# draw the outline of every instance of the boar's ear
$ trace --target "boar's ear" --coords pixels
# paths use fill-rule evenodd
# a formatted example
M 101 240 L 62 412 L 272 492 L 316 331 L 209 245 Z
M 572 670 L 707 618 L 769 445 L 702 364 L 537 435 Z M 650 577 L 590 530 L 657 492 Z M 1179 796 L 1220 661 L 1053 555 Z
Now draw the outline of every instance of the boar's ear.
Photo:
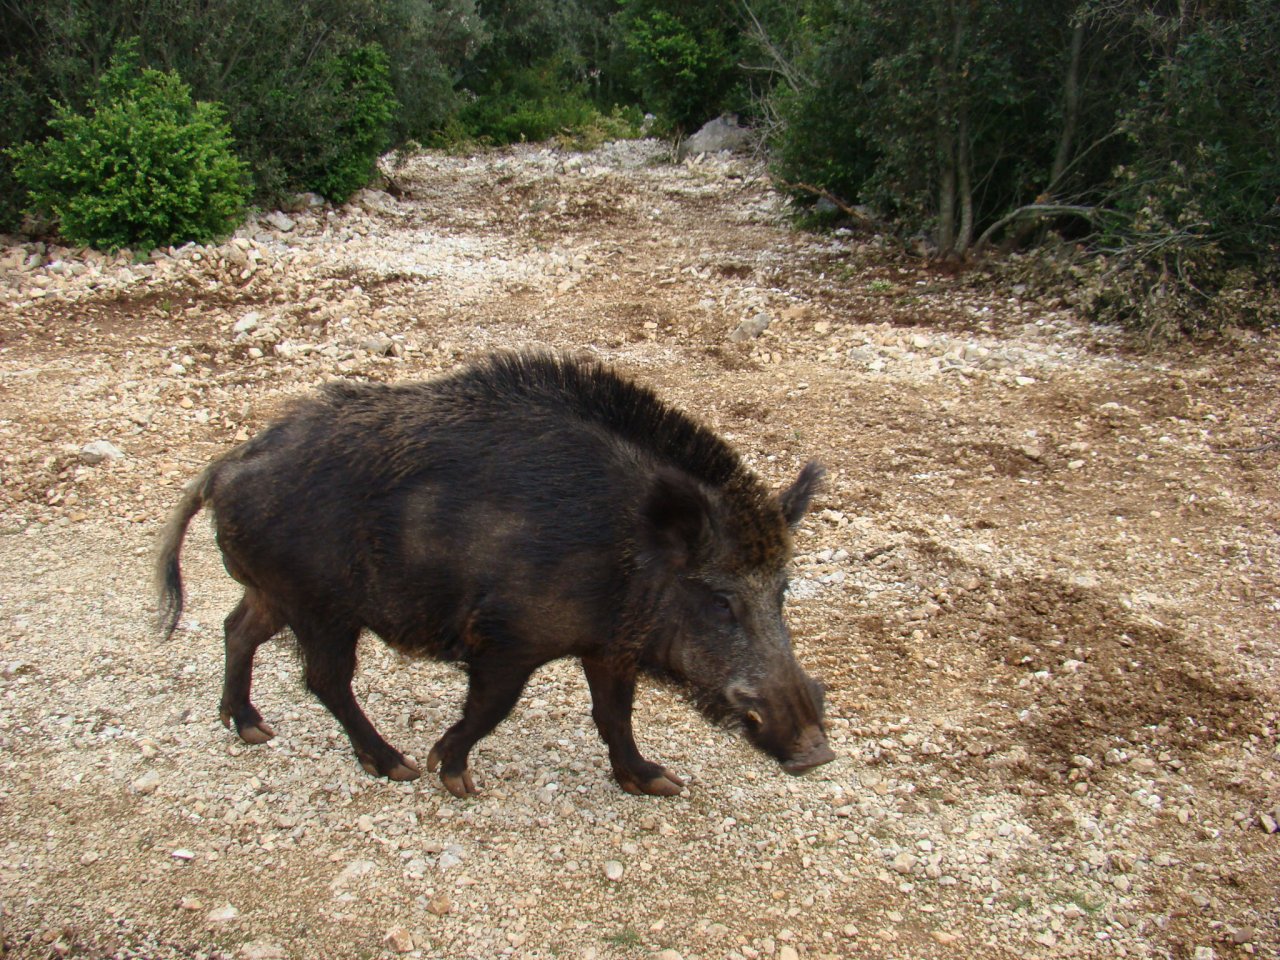
M 804 466 L 795 482 L 779 495 L 779 504 L 788 525 L 793 529 L 797 526 L 807 510 L 813 497 L 817 492 L 826 473 L 825 469 L 814 460 Z
M 649 550 L 665 557 L 677 567 L 684 568 L 696 564 L 711 534 L 711 508 L 706 496 L 694 480 L 681 472 L 671 469 L 663 469 L 655 477 L 641 509 L 642 545 Z

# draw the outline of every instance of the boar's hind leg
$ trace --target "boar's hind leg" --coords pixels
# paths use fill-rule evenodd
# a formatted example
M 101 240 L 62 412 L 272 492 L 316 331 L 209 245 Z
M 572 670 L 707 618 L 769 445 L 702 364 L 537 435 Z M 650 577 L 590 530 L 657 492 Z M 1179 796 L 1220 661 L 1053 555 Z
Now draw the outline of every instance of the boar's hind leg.
M 356 649 L 361 627 L 334 623 L 319 625 L 312 623 L 301 626 L 292 622 L 303 655 L 306 685 L 340 722 L 352 743 L 357 759 L 366 772 L 398 781 L 414 780 L 422 773 L 416 763 L 403 755 L 384 740 L 356 702 L 351 686 L 356 666 Z
M 618 782 L 627 793 L 672 796 L 682 792 L 684 782 L 673 773 L 642 757 L 635 742 L 631 722 L 636 677 L 634 667 L 621 667 L 609 661 L 585 657 L 581 661 L 589 684 L 593 702 L 592 715 L 601 736 L 608 748 L 613 771 Z
M 538 664 L 526 664 L 511 658 L 509 649 L 496 655 L 478 658 L 470 663 L 470 679 L 462 719 L 449 728 L 431 750 L 428 757 L 428 768 L 433 771 L 439 770 L 442 783 L 451 794 L 461 798 L 478 793 L 468 768 L 469 752 L 476 743 L 490 732 L 510 713 L 526 683 Z
M 282 628 L 283 621 L 257 589 L 247 588 L 241 601 L 224 622 L 225 640 L 225 671 L 220 713 L 223 724 L 229 728 L 233 722 L 240 739 L 251 744 L 262 744 L 276 735 L 250 701 L 253 660 L 257 648 Z

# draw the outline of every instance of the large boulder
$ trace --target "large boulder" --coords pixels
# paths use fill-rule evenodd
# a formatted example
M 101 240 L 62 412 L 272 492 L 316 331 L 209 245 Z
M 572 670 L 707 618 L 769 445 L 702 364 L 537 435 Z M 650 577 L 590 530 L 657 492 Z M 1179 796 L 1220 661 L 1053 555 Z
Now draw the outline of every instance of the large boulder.
M 722 152 L 738 152 L 750 150 L 752 142 L 752 135 L 750 130 L 739 125 L 736 115 L 722 115 L 708 122 L 694 134 L 681 143 L 678 155 L 681 160 L 689 156 Z

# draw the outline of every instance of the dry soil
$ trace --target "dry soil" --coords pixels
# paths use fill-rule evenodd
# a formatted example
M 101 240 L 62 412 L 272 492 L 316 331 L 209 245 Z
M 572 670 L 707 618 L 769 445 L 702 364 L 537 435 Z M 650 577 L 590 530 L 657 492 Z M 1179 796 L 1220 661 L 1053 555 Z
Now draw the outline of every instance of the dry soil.
M 751 162 L 700 158 L 676 166 L 658 144 L 639 142 L 582 154 L 531 146 L 474 157 L 416 156 L 392 172 L 395 191 L 254 220 L 225 245 L 110 258 L 8 238 L 0 253 L 0 954 L 17 957 L 306 957 L 839 958 L 1275 957 L 1280 954 L 1280 752 L 1278 340 L 1258 333 L 1157 350 L 1081 323 L 1066 306 L 892 255 L 874 235 L 800 233 Z M 784 485 L 809 457 L 826 463 L 830 481 L 799 533 L 789 614 L 800 660 L 826 683 L 835 763 L 795 779 L 661 687 L 643 690 L 636 723 L 643 750 L 690 781 L 679 799 L 632 798 L 612 784 L 577 665 L 560 662 L 536 675 L 517 711 L 472 754 L 481 799 L 455 800 L 431 777 L 397 785 L 365 776 L 333 719 L 304 693 L 287 637 L 261 650 L 254 699 L 280 735 L 267 746 L 246 747 L 218 724 L 222 620 L 238 596 L 201 521 L 183 555 L 190 603 L 179 631 L 167 642 L 155 631 L 151 557 L 163 519 L 201 465 L 259 429 L 286 400 L 336 376 L 394 381 L 433 376 L 489 349 L 532 345 L 584 352 L 616 364 L 727 436 L 770 484 Z M 407 660 L 366 639 L 356 692 L 390 741 L 419 758 L 458 713 L 465 679 L 447 666 Z

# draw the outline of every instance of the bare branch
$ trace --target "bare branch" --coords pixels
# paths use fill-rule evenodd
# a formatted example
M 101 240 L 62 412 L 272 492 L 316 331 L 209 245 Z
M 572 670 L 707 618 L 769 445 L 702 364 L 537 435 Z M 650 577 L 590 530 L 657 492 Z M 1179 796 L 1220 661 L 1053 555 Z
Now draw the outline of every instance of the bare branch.
M 1009 224 L 1017 220 L 1029 218 L 1040 219 L 1063 216 L 1074 216 L 1092 220 L 1102 211 L 1095 206 L 1060 204 L 1033 203 L 1017 208 L 986 229 L 974 245 L 975 250 L 982 250 L 994 235 Z
M 873 223 L 873 218 L 869 217 L 866 212 L 848 204 L 826 189 L 805 183 L 791 182 L 775 177 L 773 179 L 774 184 L 789 190 L 807 193 L 827 200 L 843 213 L 863 223 Z
M 744 2 L 742 6 L 751 22 L 748 31 L 750 38 L 772 62 L 772 66 L 739 65 L 746 69 L 761 72 L 770 72 L 780 75 L 793 91 L 816 87 L 816 83 L 795 65 L 772 39 L 748 3 Z

